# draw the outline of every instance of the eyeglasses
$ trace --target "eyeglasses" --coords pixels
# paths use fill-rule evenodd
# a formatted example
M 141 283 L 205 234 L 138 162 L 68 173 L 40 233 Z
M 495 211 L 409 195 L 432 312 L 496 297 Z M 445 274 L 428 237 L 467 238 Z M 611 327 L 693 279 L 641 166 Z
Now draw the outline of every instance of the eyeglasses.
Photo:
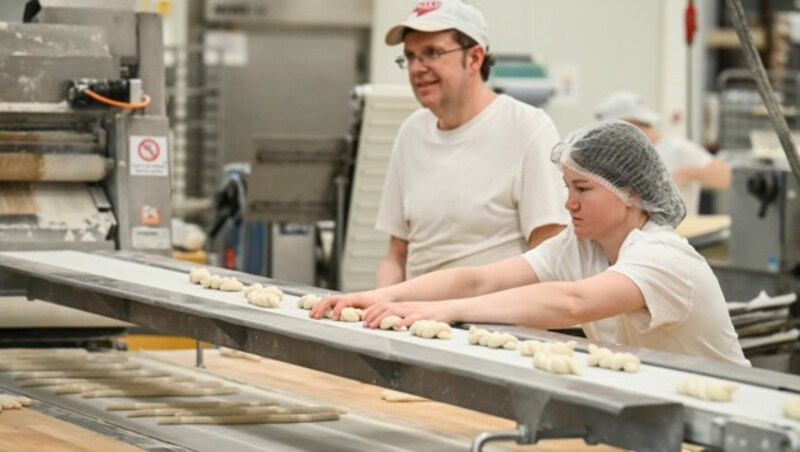
M 416 61 L 422 64 L 434 62 L 446 54 L 467 49 L 470 47 L 459 47 L 459 48 L 448 50 L 442 50 L 431 48 L 425 50 L 418 54 L 414 53 L 399 56 L 394 60 L 400 69 L 405 69 L 409 67 Z

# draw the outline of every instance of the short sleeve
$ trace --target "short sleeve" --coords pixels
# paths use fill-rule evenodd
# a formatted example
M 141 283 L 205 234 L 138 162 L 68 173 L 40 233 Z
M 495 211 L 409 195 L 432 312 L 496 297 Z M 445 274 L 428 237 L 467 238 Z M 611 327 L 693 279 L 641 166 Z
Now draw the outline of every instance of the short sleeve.
M 680 140 L 678 144 L 678 150 L 679 166 L 698 167 L 702 168 L 707 166 L 713 159 L 713 156 L 706 150 L 697 144 L 687 140 Z
M 686 261 L 688 257 L 685 252 L 671 244 L 666 240 L 636 231 L 633 231 L 623 246 L 617 263 L 607 269 L 621 274 L 633 281 L 643 294 L 647 309 L 631 315 L 637 330 L 642 334 L 656 328 L 675 326 L 685 321 L 691 312 L 693 300 L 693 287 L 686 268 L 692 268 Z
M 558 269 L 574 236 L 571 228 L 567 228 L 558 234 L 545 241 L 535 248 L 524 253 L 523 257 L 531 267 L 539 281 L 543 282 L 563 280 L 564 278 L 559 276 Z
M 560 172 L 550 159 L 551 150 L 559 142 L 559 136 L 555 126 L 549 118 L 542 114 L 545 120 L 527 143 L 524 150 L 514 186 L 515 201 L 517 202 L 520 228 L 526 241 L 535 228 L 549 224 L 566 224 L 570 221 L 564 205 L 566 198 L 566 192 Z
M 404 240 L 408 240 L 408 230 L 405 220 L 403 197 L 402 153 L 398 144 L 400 139 L 400 135 L 397 136 L 390 159 L 385 180 L 380 204 L 377 216 L 375 228 L 390 235 Z

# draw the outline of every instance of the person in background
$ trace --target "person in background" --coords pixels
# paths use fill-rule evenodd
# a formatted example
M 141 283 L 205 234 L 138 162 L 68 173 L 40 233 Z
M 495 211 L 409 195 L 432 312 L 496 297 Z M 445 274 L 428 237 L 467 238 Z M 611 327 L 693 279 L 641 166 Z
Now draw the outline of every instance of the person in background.
M 490 54 L 486 21 L 478 10 L 457 0 L 418 1 L 407 20 L 389 29 L 385 39 L 388 45 L 403 45 L 403 53 L 395 61 L 406 72 L 414 94 L 423 108 L 415 112 L 402 125 L 395 140 L 375 228 L 391 235 L 389 248 L 376 273 L 376 285 L 380 287 L 398 283 L 437 269 L 485 264 L 518 254 L 557 234 L 569 220 L 562 206 L 565 192 L 557 171 L 548 163 L 549 151 L 560 138 L 556 128 L 546 112 L 504 95 L 497 95 L 486 84 L 493 60 Z
M 404 318 L 397 326 L 410 325 L 420 319 L 452 322 L 516 324 L 540 329 L 561 328 L 580 324 L 589 340 L 604 340 L 595 323 L 607 318 L 616 321 L 616 343 L 700 357 L 748 366 L 732 323 L 721 288 L 709 265 L 674 229 L 685 217 L 685 206 L 658 152 L 640 130 L 625 121 L 614 120 L 593 124 L 570 135 L 564 143 L 554 148 L 552 159 L 561 170 L 569 192 L 565 206 L 573 221 L 563 232 L 522 255 L 479 267 L 449 269 L 430 273 L 403 283 L 366 292 L 325 297 L 310 314 L 318 320 L 331 307 L 336 320 L 344 307 L 365 308 L 364 325 L 375 329 L 389 314 Z
M 687 214 L 691 216 L 700 214 L 700 195 L 701 187 L 716 189 L 729 189 L 731 182 L 731 169 L 726 163 L 714 157 L 699 145 L 679 137 L 662 135 L 656 128 L 659 118 L 658 114 L 644 106 L 639 96 L 635 92 L 623 91 L 612 94 L 601 102 L 594 111 L 597 120 L 616 119 L 625 120 L 642 130 L 655 145 L 678 187 L 687 208 Z

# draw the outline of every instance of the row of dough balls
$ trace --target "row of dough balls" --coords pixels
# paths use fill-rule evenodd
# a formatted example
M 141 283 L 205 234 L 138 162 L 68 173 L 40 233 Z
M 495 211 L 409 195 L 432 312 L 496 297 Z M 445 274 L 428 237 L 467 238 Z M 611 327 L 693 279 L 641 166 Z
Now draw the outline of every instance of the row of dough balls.
M 588 347 L 587 365 L 597 367 L 618 371 L 633 372 L 638 372 L 641 367 L 641 360 L 635 355 L 630 353 L 614 352 L 607 348 L 601 347 L 591 343 Z
M 234 277 L 223 277 L 216 275 L 212 275 L 206 268 L 195 268 L 190 271 L 189 277 L 192 283 L 201 285 L 201 287 L 230 292 L 237 292 L 243 289 L 244 285 Z
M 449 339 L 451 336 L 451 329 L 449 324 L 439 322 L 422 320 L 414 323 L 410 329 L 410 333 L 424 338 L 430 338 Z M 363 320 L 364 310 L 357 308 L 350 307 L 342 309 L 340 314 L 339 321 L 350 322 L 358 322 Z M 297 299 L 297 307 L 301 309 L 310 310 L 315 308 L 322 298 L 312 294 L 307 294 Z M 399 316 L 387 316 L 380 322 L 380 328 L 384 330 L 392 329 L 396 331 L 404 331 L 408 329 L 404 326 L 401 327 L 396 324 L 402 320 Z M 333 311 L 329 308 L 324 314 L 326 318 L 331 318 Z
M 362 309 L 349 307 L 343 309 L 340 314 L 339 321 L 348 322 L 358 322 L 362 320 L 364 312 Z M 307 294 L 297 299 L 297 307 L 300 309 L 311 310 L 315 308 L 317 304 L 321 301 L 322 297 L 312 294 Z M 325 317 L 331 319 L 333 313 L 333 309 L 327 309 L 324 314 Z
M 732 382 L 694 376 L 690 376 L 683 379 L 677 383 L 677 389 L 678 393 L 703 400 L 714 401 L 732 401 L 733 393 L 739 388 L 739 384 Z
M 418 320 L 411 325 L 409 332 L 414 335 L 424 338 L 433 339 L 451 339 L 451 326 L 447 323 L 430 320 Z
M 498 332 L 490 332 L 489 330 L 477 328 L 473 324 L 468 331 L 468 344 L 484 346 L 490 348 L 501 348 L 509 350 L 513 350 L 517 349 L 518 339 L 514 336 L 508 333 Z
M 283 291 L 277 287 L 273 286 L 263 286 L 260 284 L 256 283 L 247 287 L 243 292 L 246 299 L 249 303 L 258 306 L 268 308 L 275 308 L 279 307 L 284 296 Z
M 533 357 L 540 353 L 547 352 L 568 356 L 573 356 L 577 343 L 576 341 L 560 342 L 544 342 L 533 340 L 528 340 L 521 342 L 518 349 L 521 355 Z

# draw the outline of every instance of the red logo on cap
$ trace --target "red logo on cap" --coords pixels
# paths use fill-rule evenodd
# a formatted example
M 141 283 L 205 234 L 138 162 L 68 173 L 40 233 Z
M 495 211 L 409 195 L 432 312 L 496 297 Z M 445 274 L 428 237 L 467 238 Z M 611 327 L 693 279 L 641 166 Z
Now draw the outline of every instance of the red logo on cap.
M 419 1 L 415 7 L 412 11 L 416 13 L 418 17 L 441 8 L 441 1 Z

